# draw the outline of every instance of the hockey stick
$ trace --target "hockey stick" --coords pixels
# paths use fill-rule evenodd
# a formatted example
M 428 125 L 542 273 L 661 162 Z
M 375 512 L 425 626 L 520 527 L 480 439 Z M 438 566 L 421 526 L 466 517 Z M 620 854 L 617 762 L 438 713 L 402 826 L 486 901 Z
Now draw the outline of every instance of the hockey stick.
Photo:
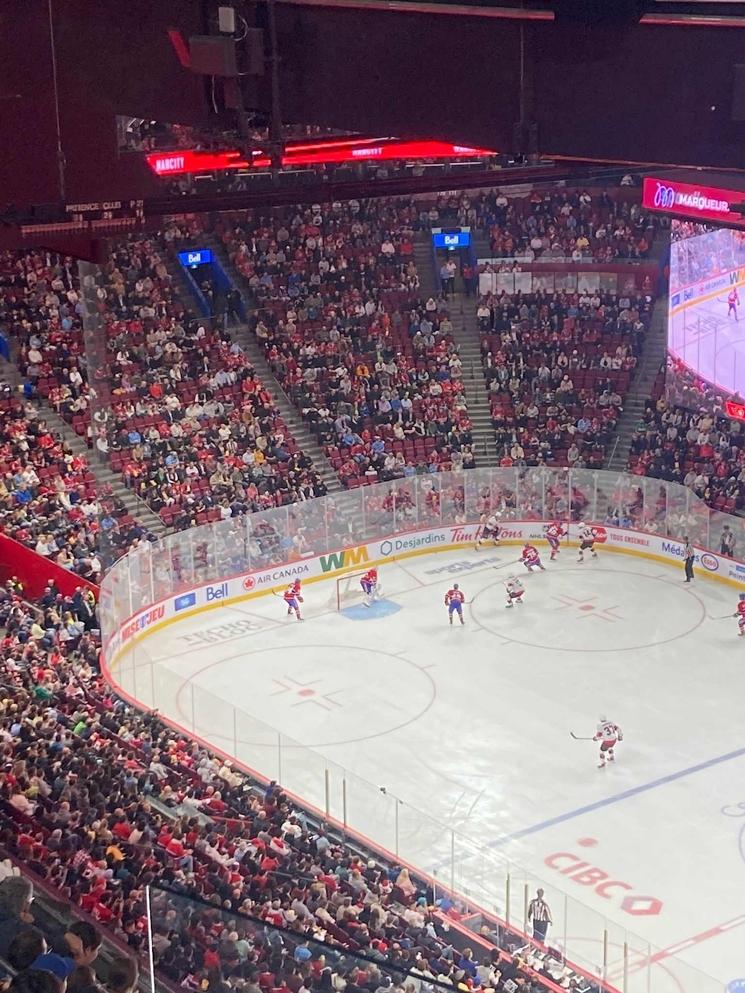
M 578 736 L 572 731 L 570 731 L 570 736 L 575 740 L 586 740 L 591 741 L 595 739 L 592 737 L 586 737 Z
M 729 614 L 727 615 L 711 617 L 710 618 L 710 619 L 715 620 L 720 620 L 734 618 L 738 616 L 737 614 Z

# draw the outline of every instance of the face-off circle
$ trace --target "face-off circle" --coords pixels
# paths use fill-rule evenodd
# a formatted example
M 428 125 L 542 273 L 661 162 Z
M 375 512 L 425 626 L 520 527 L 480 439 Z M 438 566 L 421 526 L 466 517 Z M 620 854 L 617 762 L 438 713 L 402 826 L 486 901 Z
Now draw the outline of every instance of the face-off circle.
M 576 652 L 617 652 L 641 650 L 665 644 L 688 635 L 697 629 L 706 618 L 706 608 L 696 593 L 675 580 L 648 576 L 638 572 L 603 568 L 586 554 L 587 562 L 571 571 L 571 582 L 567 583 L 567 569 L 562 570 L 563 581 L 560 586 L 549 581 L 550 564 L 545 573 L 532 573 L 529 577 L 518 571 L 526 586 L 525 604 L 504 612 L 504 587 L 499 581 L 477 593 L 472 609 L 474 617 L 484 629 L 527 647 Z M 654 625 L 639 623 L 641 617 L 648 618 L 650 602 L 655 604 Z

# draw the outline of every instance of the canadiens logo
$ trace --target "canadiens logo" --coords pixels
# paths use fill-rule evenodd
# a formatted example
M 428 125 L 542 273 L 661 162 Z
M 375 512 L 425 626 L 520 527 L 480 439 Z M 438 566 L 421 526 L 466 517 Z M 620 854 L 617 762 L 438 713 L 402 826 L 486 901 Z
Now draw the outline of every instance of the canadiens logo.
M 246 590 L 252 590 L 255 585 L 255 579 L 251 576 L 247 576 L 243 581 L 243 588 Z

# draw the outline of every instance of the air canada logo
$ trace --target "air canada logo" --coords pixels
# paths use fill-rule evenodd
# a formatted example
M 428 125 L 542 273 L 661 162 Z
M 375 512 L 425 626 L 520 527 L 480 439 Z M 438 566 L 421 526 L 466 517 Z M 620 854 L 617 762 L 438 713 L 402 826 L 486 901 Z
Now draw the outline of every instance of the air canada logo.
M 252 590 L 255 585 L 255 579 L 251 576 L 247 576 L 243 581 L 243 588 L 248 591 Z
M 673 187 L 657 182 L 653 200 L 654 206 L 663 209 L 668 209 L 673 207 L 675 202 L 675 191 Z

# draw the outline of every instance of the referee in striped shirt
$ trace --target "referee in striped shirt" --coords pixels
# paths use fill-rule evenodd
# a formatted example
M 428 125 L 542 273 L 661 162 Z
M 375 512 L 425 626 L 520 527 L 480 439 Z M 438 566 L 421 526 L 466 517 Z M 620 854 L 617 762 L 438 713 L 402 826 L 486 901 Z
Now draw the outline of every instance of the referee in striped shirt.
M 543 898 L 544 896 L 544 890 L 539 888 L 534 899 L 530 903 L 528 909 L 528 922 L 532 921 L 533 929 L 533 938 L 543 944 L 546 944 L 546 936 L 549 924 L 553 923 L 551 912 L 549 907 Z

